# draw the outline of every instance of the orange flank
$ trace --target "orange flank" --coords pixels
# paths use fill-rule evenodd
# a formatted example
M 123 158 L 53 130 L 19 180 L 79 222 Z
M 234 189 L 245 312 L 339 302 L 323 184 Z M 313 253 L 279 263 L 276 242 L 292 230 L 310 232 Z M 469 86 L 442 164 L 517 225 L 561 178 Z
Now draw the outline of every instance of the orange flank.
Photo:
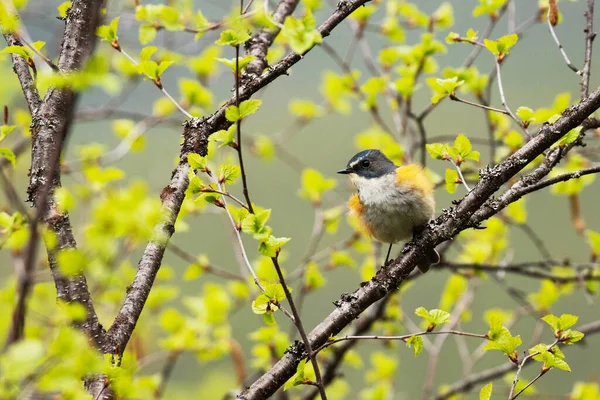
M 408 164 L 397 168 L 396 172 L 397 178 L 397 184 L 402 185 L 409 186 L 424 193 L 422 194 L 428 195 L 432 194 L 434 189 L 433 185 L 426 175 L 422 166 L 415 164 Z
M 360 227 L 364 232 L 370 236 L 372 236 L 372 232 L 370 228 L 366 225 L 361 217 L 364 210 L 364 205 L 360 201 L 358 194 L 353 194 L 355 195 L 351 196 L 348 202 L 348 207 L 352 215 L 356 216 L 358 220 Z

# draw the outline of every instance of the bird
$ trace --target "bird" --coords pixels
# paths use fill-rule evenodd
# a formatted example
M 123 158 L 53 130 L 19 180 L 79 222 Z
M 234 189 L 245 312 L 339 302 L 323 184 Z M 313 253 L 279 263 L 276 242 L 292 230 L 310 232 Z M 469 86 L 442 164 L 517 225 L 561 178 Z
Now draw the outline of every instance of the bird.
M 425 227 L 434 215 L 435 207 L 432 182 L 428 179 L 422 166 L 417 164 L 396 165 L 378 149 L 370 149 L 359 152 L 350 159 L 345 168 L 336 172 L 348 175 L 358 192 L 351 196 L 348 202 L 350 213 L 358 217 L 360 225 L 372 238 L 384 243 L 390 243 L 384 265 L 387 265 L 393 244 L 408 240 Z M 430 249 L 422 260 L 418 262 L 417 266 L 422 273 L 426 273 L 432 264 L 437 264 L 441 258 L 435 249 Z

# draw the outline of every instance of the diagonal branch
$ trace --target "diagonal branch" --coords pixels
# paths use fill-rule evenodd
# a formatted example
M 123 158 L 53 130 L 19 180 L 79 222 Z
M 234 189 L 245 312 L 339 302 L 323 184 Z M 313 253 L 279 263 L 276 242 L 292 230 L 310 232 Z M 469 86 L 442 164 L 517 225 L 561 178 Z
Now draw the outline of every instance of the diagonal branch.
M 185 123 L 183 135 L 184 139 L 182 146 L 178 165 L 172 174 L 171 181 L 161 192 L 163 220 L 155 227 L 155 234 L 146 247 L 138 266 L 137 272 L 119 312 L 107 333 L 107 347 L 105 351 L 117 354 L 122 354 L 131 336 L 145 304 L 157 273 L 160 267 L 167 243 L 174 232 L 174 224 L 181 207 L 189 183 L 188 174 L 190 169 L 187 158 L 190 153 L 206 154 L 209 135 L 217 131 L 228 128 L 231 124 L 225 117 L 225 110 L 236 102 L 236 97 L 240 101 L 246 100 L 258 91 L 284 74 L 305 55 L 290 53 L 261 76 L 247 82 L 240 87 L 239 96 L 234 96 L 226 102 L 210 118 L 195 118 Z M 343 3 L 318 29 L 323 37 L 329 36 L 331 31 L 354 11 L 369 0 L 350 0 Z
M 427 251 L 440 243 L 453 237 L 463 230 L 471 226 L 471 217 L 500 187 L 569 131 L 579 125 L 600 106 L 600 86 L 587 98 L 578 104 L 566 110 L 560 118 L 552 124 L 544 125 L 537 136 L 501 163 L 492 167 L 488 167 L 480 171 L 481 179 L 469 194 L 453 209 L 447 210 L 427 227 L 418 238 L 405 247 L 404 254 L 385 268 L 380 269 L 374 278 L 364 284 L 351 295 L 349 301 L 344 301 L 308 335 L 312 348 L 317 348 L 325 343 L 331 335 L 335 335 L 362 313 L 365 309 L 394 289 L 411 273 L 420 259 L 424 257 Z M 271 395 L 293 375 L 300 358 L 297 354 L 287 353 L 274 366 L 237 397 L 247 400 L 264 398 Z M 489 206 L 487 210 L 481 217 L 480 221 L 498 212 Z
M 281 29 L 278 25 L 270 29 L 263 29 L 253 35 L 247 43 L 247 54 L 255 56 L 255 59 L 251 61 L 244 70 L 244 76 L 253 79 L 261 76 L 262 72 L 268 65 L 266 58 L 268 50 L 279 33 Z M 272 16 L 273 21 L 281 25 L 284 22 L 285 18 L 293 13 L 300 0 L 280 0 Z

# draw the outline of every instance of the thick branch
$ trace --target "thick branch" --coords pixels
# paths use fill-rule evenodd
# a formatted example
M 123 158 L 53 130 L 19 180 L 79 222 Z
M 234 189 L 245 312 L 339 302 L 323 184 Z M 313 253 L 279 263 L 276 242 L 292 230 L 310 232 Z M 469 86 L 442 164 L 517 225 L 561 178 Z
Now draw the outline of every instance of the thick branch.
M 260 76 L 265 68 L 268 66 L 266 58 L 268 50 L 279 33 L 280 29 L 277 25 L 272 28 L 260 30 L 251 37 L 247 43 L 247 54 L 255 56 L 255 59 L 250 62 L 246 67 L 244 71 L 245 76 L 252 79 Z M 283 24 L 285 18 L 293 13 L 300 0 L 281 0 L 277 6 L 271 18 L 279 24 Z
M 57 208 L 53 196 L 55 188 L 61 187 L 59 161 L 65 139 L 69 130 L 77 95 L 70 89 L 50 89 L 42 103 L 36 107 L 37 99 L 29 86 L 30 82 L 25 82 L 23 89 L 26 96 L 33 96 L 32 117 L 32 158 L 28 198 L 38 210 L 31 226 L 30 238 L 27 245 L 24 277 L 20 281 L 18 302 L 13 314 L 13 326 L 8 341 L 16 340 L 22 332 L 25 315 L 26 298 L 30 290 L 32 281 L 29 277 L 32 273 L 35 262 L 38 238 L 37 221 L 43 221 L 56 236 L 58 243 L 56 249 L 48 249 L 48 259 L 57 290 L 57 298 L 67 302 L 78 302 L 86 308 L 87 317 L 77 325 L 92 338 L 99 347 L 102 345 L 104 331 L 97 318 L 90 296 L 85 277 L 81 273 L 67 279 L 58 268 L 55 256 L 55 250 L 75 248 L 76 245 L 68 215 L 60 212 Z M 58 65 L 61 72 L 65 73 L 82 69 L 86 60 L 92 52 L 96 41 L 95 31 L 100 21 L 100 2 L 89 0 L 75 0 L 72 4 L 67 16 Z
M 211 117 L 204 119 L 196 118 L 187 122 L 183 132 L 184 140 L 178 166 L 173 172 L 170 184 L 164 188 L 161 194 L 162 206 L 162 213 L 166 216 L 155 228 L 155 238 L 149 242 L 139 263 L 137 273 L 118 314 L 108 332 L 109 351 L 113 353 L 122 353 L 132 334 L 161 264 L 166 245 L 174 232 L 174 223 L 177 217 L 189 183 L 188 178 L 189 165 L 186 160 L 189 153 L 206 154 L 207 139 L 209 135 L 219 130 L 227 128 L 232 124 L 225 119 L 225 109 L 231 105 L 235 104 L 237 95 L 225 102 Z M 248 82 L 240 87 L 239 101 L 246 100 L 258 91 L 279 77 L 287 74 L 287 70 L 302 59 L 303 55 L 291 53 L 284 58 L 259 77 Z M 323 37 L 329 36 L 330 32 L 356 9 L 369 0 L 354 0 L 346 2 L 335 11 L 318 29 Z
M 446 210 L 443 214 L 430 224 L 418 238 L 407 246 L 403 255 L 388 266 L 379 270 L 377 274 L 371 281 L 364 283 L 350 296 L 345 296 L 345 300 L 309 334 L 312 347 L 317 348 L 325 343 L 331 335 L 336 335 L 356 318 L 369 306 L 395 288 L 406 278 L 415 267 L 418 261 L 425 256 L 428 249 L 452 237 L 469 226 L 471 217 L 500 187 L 569 131 L 579 125 L 592 113 L 600 107 L 600 88 L 597 88 L 586 100 L 566 110 L 555 123 L 542 126 L 538 135 L 501 163 L 493 167 L 487 167 L 480 172 L 481 179 L 473 189 L 459 204 L 455 209 Z M 295 354 L 287 353 L 268 371 L 238 397 L 246 400 L 268 398 L 293 375 L 300 358 Z M 484 213 L 482 220 L 494 214 L 498 211 L 488 207 L 489 212 Z

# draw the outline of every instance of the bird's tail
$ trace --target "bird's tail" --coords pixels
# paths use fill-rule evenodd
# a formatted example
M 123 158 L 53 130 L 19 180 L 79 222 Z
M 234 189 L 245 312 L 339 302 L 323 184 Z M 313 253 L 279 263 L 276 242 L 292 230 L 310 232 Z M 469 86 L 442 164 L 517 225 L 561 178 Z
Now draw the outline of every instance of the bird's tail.
M 434 248 L 429 251 L 428 252 L 426 256 L 421 260 L 419 262 L 417 266 L 422 273 L 424 273 L 428 272 L 432 264 L 436 264 L 440 262 L 440 258 L 439 254 Z

